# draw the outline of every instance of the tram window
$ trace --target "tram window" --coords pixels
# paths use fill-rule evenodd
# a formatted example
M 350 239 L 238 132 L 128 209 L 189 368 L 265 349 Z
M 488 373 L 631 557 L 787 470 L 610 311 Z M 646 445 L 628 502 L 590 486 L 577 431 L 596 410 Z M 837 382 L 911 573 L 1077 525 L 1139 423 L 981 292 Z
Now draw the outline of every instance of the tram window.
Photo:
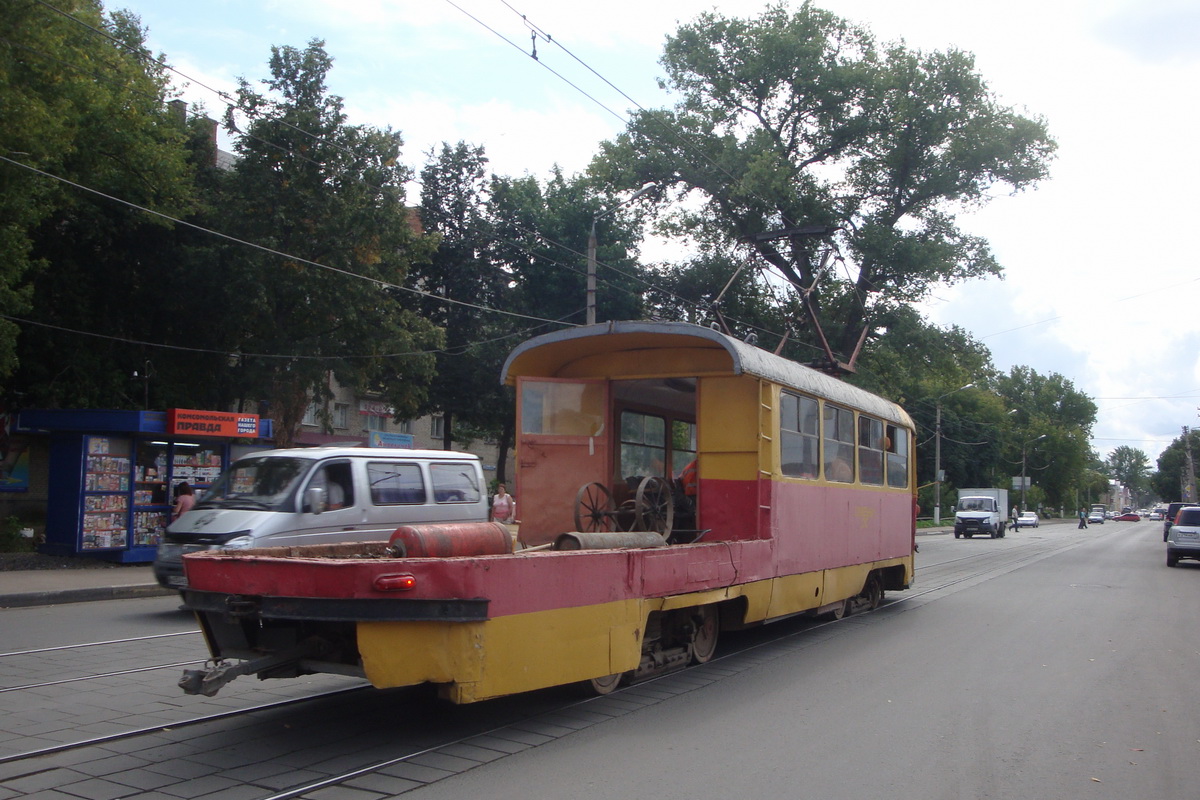
M 639 478 L 649 476 L 665 477 L 666 449 L 666 420 L 662 417 L 632 411 L 625 411 L 621 413 L 620 436 L 620 464 L 621 476 L 627 478 Z
M 426 496 L 423 479 L 419 465 L 415 463 L 370 462 L 366 465 L 372 503 L 376 505 L 421 504 L 425 502 Z
M 818 403 L 814 399 L 783 392 L 781 397 L 780 414 L 781 469 L 783 475 L 812 479 L 817 478 L 819 466 L 819 422 Z
M 889 425 L 887 429 L 886 449 L 887 453 L 887 482 L 889 486 L 896 488 L 908 488 L 908 430 Z
M 858 421 L 858 448 L 860 479 L 862 483 L 873 485 L 883 485 L 884 479 L 883 424 L 878 420 L 860 415 Z
M 697 449 L 696 440 L 696 424 L 679 420 L 673 420 L 671 424 L 672 433 L 671 440 L 671 466 L 673 477 L 680 478 L 683 468 L 696 458 Z
M 603 426 L 605 408 L 604 387 L 598 383 L 583 383 L 536 381 L 522 382 L 521 407 L 522 432 L 531 434 L 596 436 Z
M 826 480 L 849 483 L 854 481 L 854 463 L 855 437 L 853 412 L 827 404 L 824 408 L 824 469 Z

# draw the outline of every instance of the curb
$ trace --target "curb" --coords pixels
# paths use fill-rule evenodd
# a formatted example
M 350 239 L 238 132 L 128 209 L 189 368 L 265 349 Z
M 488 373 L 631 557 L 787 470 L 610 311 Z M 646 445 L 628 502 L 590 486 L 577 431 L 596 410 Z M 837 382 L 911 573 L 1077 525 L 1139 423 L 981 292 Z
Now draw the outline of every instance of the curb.
M 72 589 L 64 590 L 31 592 L 0 595 L 0 608 L 29 607 L 104 600 L 140 598 L 176 594 L 175 590 L 167 589 L 156 584 L 143 585 L 117 586 Z

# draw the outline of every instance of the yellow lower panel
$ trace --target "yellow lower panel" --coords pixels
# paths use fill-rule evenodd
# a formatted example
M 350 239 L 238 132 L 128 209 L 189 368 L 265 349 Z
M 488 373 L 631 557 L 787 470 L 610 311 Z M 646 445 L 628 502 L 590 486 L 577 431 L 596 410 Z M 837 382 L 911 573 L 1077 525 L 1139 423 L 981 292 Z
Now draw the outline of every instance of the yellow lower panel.
M 463 703 L 582 680 L 634 669 L 639 663 L 647 600 L 632 600 L 594 606 L 561 609 L 504 617 L 475 623 L 403 622 L 359 622 L 358 645 L 367 677 L 375 687 L 384 688 L 431 682 L 448 685 L 444 693 L 455 702 Z
M 773 582 L 770 605 L 763 619 L 768 619 L 795 613 L 818 607 L 825 602 L 822 595 L 822 575 L 819 571 L 776 578 Z

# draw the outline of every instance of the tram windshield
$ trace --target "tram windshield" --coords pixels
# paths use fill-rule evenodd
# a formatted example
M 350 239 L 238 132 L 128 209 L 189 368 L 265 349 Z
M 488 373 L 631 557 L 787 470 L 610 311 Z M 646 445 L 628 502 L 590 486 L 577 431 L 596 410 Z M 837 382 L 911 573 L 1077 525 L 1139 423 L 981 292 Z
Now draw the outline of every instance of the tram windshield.
M 247 508 L 282 511 L 292 510 L 291 500 L 300 481 L 307 473 L 314 462 L 310 459 L 290 457 L 252 457 L 239 460 L 206 491 L 201 501 L 197 504 L 197 508 Z

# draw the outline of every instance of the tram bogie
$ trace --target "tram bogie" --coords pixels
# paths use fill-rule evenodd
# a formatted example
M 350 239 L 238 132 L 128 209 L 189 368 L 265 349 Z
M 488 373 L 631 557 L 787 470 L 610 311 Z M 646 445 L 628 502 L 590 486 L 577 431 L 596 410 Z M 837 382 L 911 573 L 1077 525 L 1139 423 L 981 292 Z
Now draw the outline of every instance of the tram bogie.
M 185 602 L 198 613 L 217 667 L 184 677 L 184 691 L 215 691 L 230 675 L 289 676 L 321 671 L 363 675 L 378 688 L 434 683 L 445 698 L 462 703 L 581 680 L 599 692 L 712 658 L 720 633 L 802 614 L 840 615 L 877 607 L 886 591 L 906 589 L 912 582 L 915 539 L 912 422 L 895 404 L 706 328 L 678 323 L 611 323 L 536 337 L 514 350 L 503 376 L 518 389 L 516 496 L 522 517 L 515 544 L 496 531 L 424 529 L 353 551 L 315 548 L 201 553 L 185 557 L 189 584 Z

